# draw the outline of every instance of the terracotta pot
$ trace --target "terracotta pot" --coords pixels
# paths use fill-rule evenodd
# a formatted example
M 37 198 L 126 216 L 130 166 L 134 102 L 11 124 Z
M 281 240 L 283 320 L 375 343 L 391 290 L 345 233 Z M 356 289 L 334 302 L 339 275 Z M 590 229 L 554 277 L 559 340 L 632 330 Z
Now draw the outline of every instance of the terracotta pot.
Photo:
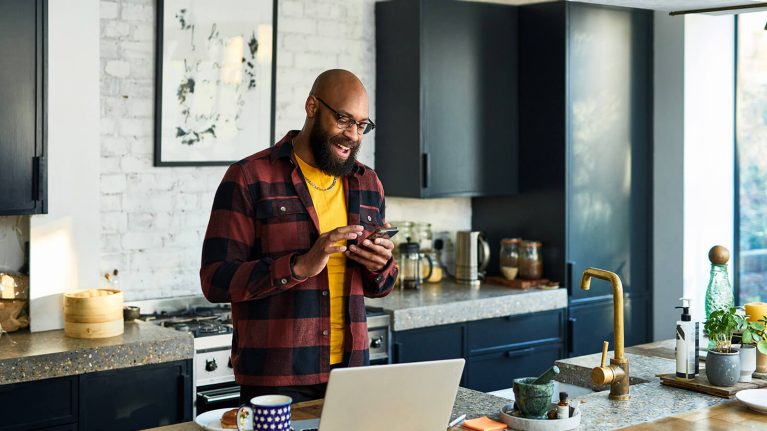
M 757 350 L 756 367 L 756 372 L 763 373 L 767 373 L 767 355 L 764 354 L 758 351 Z

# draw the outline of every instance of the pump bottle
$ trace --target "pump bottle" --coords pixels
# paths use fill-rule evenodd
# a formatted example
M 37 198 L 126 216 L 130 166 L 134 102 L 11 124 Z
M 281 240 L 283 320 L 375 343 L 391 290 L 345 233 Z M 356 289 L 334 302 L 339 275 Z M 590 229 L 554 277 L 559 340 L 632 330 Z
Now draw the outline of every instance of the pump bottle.
M 698 356 L 699 338 L 699 322 L 693 322 L 689 311 L 690 307 L 690 298 L 680 298 L 683 305 L 674 308 L 682 308 L 681 320 L 676 322 L 676 375 L 677 379 L 694 379 L 699 372 L 699 360 Z

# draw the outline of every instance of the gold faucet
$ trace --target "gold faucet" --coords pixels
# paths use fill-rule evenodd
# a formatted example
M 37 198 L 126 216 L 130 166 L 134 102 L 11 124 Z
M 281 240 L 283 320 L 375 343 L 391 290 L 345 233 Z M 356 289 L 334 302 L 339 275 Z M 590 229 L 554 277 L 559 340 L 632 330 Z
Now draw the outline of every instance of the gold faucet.
M 629 362 L 624 356 L 624 321 L 623 292 L 622 283 L 618 275 L 610 271 L 589 267 L 582 273 L 581 286 L 582 290 L 589 290 L 592 277 L 609 281 L 613 287 L 614 307 L 614 342 L 615 346 L 614 357 L 610 361 L 610 365 L 606 367 L 606 359 L 608 347 L 608 342 L 604 340 L 600 367 L 592 369 L 592 380 L 595 385 L 600 385 L 610 384 L 609 400 L 629 400 Z

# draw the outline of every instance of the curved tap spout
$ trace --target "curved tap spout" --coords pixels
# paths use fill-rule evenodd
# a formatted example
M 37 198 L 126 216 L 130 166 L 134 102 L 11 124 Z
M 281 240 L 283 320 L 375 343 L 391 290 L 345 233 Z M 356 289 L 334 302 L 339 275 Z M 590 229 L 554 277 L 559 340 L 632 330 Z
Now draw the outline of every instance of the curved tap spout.
M 589 267 L 583 272 L 581 280 L 581 289 L 590 290 L 591 277 L 609 281 L 613 287 L 614 310 L 614 357 L 610 362 L 610 366 L 605 366 L 604 361 L 607 349 L 607 343 L 605 342 L 603 353 L 602 365 L 593 369 L 592 378 L 596 385 L 610 384 L 611 388 L 609 398 L 615 400 L 629 400 L 629 366 L 628 361 L 624 356 L 624 314 L 622 282 L 617 274 L 605 270 Z

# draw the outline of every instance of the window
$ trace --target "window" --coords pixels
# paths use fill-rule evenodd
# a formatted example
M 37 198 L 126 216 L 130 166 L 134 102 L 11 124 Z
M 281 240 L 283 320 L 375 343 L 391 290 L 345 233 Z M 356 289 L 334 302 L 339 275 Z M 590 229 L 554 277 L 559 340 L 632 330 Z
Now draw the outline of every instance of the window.
M 736 233 L 738 240 L 738 271 L 735 282 L 739 287 L 739 304 L 756 301 L 767 301 L 767 31 L 765 27 L 767 12 L 740 14 L 737 21 L 737 46 L 736 131 L 736 148 L 737 152 L 736 187 L 737 210 L 736 215 Z

